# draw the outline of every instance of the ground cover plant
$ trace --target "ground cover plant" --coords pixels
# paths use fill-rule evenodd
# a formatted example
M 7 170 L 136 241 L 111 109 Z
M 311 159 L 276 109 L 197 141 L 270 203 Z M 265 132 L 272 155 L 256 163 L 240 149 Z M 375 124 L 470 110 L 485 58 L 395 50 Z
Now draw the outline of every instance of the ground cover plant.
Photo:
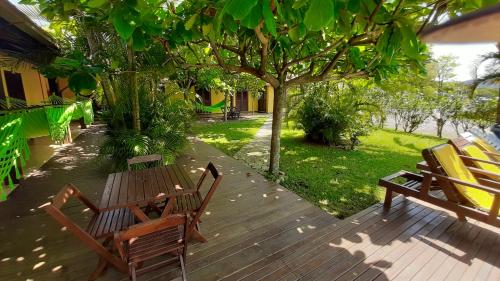
M 264 123 L 267 118 L 257 118 L 238 121 L 216 122 L 207 124 L 208 123 L 200 123 L 194 124 L 192 130 L 201 140 L 214 146 L 221 150 L 228 155 L 232 156 L 244 146 L 252 140 L 257 132 Z

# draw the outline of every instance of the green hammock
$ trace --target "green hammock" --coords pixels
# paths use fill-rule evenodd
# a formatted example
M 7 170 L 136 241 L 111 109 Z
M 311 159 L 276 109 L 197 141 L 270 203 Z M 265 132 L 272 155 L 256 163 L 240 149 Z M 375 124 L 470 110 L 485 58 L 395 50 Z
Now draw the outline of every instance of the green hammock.
M 73 113 L 76 107 L 76 103 L 71 105 L 53 106 L 45 108 L 45 112 L 47 117 L 49 134 L 52 140 L 56 142 L 62 142 L 68 133 L 68 126 L 72 119 Z
M 42 106 L 41 108 L 36 108 L 28 110 L 22 115 L 24 131 L 26 138 L 35 138 L 49 135 L 47 116 L 46 115 L 45 110 Z
M 72 116 L 72 120 L 78 120 L 82 118 L 83 118 L 86 125 L 90 125 L 93 121 L 94 117 L 93 112 L 92 103 L 91 99 L 86 101 L 76 102 L 76 106 L 74 109 Z
M 16 178 L 20 178 L 20 168 L 17 160 L 19 157 L 21 166 L 25 166 L 25 160 L 29 158 L 29 150 L 26 137 L 23 128 L 23 113 L 15 113 L 0 117 L 0 140 L 1 144 L 0 151 L 0 180 L 5 181 L 6 178 L 7 180 L 9 188 L 13 189 L 14 185 L 11 173 L 13 167 L 14 169 Z M 7 193 L 6 195 L 3 188 L 0 188 L 0 201 L 6 200 Z
M 195 109 L 198 111 L 209 113 L 219 112 L 220 113 L 222 108 L 225 106 L 225 102 L 224 100 L 216 104 L 209 106 L 204 105 L 198 102 L 195 102 Z

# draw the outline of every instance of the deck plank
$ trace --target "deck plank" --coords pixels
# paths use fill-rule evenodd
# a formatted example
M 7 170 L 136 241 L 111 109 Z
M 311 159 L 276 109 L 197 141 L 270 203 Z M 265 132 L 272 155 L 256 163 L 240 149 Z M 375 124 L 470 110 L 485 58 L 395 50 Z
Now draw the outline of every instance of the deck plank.
M 385 213 L 381 204 L 376 204 L 357 214 L 340 221 L 279 185 L 268 181 L 250 168 L 203 143 L 195 141 L 178 161 L 179 169 L 162 172 L 155 171 L 156 181 L 170 181 L 169 173 L 183 174 L 183 183 L 196 182 L 208 162 L 212 161 L 225 177 L 202 217 L 201 231 L 208 239 L 208 243 L 190 244 L 187 263 L 188 280 L 405 280 L 413 279 L 456 280 L 497 280 L 500 273 L 500 230 L 470 219 L 467 223 L 458 222 L 454 214 L 416 200 L 396 197 L 390 210 Z M 0 240 L 0 280 L 85 280 L 97 264 L 96 255 L 85 247 L 69 233 L 37 208 L 66 183 L 72 182 L 92 201 L 97 202 L 106 184 L 106 179 L 111 165 L 97 166 L 91 156 L 101 139 L 102 132 L 95 126 L 76 139 L 74 145 L 65 148 L 42 167 L 40 175 L 25 179 L 7 201 L 0 204 Z M 83 227 L 92 215 L 85 207 L 70 201 L 62 210 Z M 113 190 L 113 196 L 122 201 L 136 192 L 141 196 L 143 181 L 135 182 L 122 178 L 129 190 Z M 145 280 L 166 280 L 179 274 L 175 269 L 167 268 L 162 271 L 145 276 Z M 111 269 L 98 280 L 127 280 L 125 276 Z M 65 169 L 69 155 L 76 159 L 73 170 Z M 207 189 L 208 183 L 201 188 L 202 195 Z

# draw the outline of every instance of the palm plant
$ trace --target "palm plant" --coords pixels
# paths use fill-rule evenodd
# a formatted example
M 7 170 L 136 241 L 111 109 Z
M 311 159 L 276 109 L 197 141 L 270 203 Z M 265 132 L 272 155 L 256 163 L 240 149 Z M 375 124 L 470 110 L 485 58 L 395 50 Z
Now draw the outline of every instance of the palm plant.
M 495 127 L 500 127 L 500 43 L 498 43 L 497 47 L 499 51 L 495 52 L 491 52 L 480 57 L 474 68 L 473 74 L 475 77 L 472 84 L 472 92 L 473 94 L 480 85 L 492 85 L 497 87 L 499 92 L 497 104 L 496 115 L 496 123 Z M 479 70 L 481 66 L 485 66 L 485 72 L 481 75 L 479 75 Z

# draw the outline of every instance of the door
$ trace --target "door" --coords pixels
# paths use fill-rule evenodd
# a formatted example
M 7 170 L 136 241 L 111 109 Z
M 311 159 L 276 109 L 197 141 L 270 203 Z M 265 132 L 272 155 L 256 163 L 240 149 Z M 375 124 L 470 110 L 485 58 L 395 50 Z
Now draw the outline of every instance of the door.
M 49 80 L 48 78 L 49 86 L 49 96 L 52 96 L 50 95 L 55 94 L 57 96 L 62 97 L 61 93 L 59 91 L 58 85 L 56 79 L 54 78 L 50 78 Z
M 26 99 L 24 89 L 22 82 L 22 78 L 20 73 L 16 73 L 8 71 L 4 71 L 5 78 L 7 87 L 7 91 L 10 98 L 13 98 L 26 101 Z
M 198 92 L 198 94 L 201 98 L 203 105 L 208 106 L 212 105 L 211 104 L 211 96 L 210 92 L 205 89 L 200 89 Z
M 267 106 L 266 102 L 267 98 L 267 93 L 261 93 L 258 100 L 258 112 L 263 113 L 267 112 Z
M 246 91 L 242 91 L 244 92 L 238 92 L 236 96 L 236 107 L 241 111 L 248 111 L 248 92 Z

